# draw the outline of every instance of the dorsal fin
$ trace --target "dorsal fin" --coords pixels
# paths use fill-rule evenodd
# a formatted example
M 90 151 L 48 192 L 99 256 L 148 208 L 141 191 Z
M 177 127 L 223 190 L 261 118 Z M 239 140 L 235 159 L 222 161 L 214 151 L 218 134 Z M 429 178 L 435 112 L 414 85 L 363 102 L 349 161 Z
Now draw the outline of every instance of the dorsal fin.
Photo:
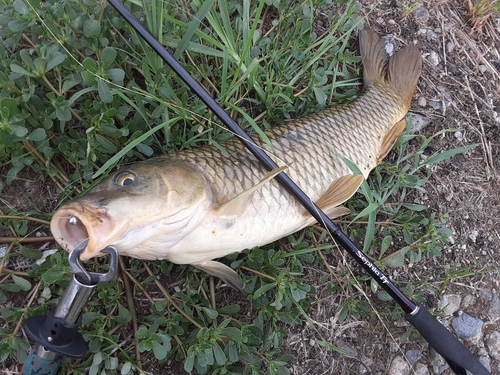
M 315 203 L 328 217 L 333 218 L 347 214 L 350 212 L 347 208 L 340 206 L 343 203 L 349 199 L 358 189 L 364 179 L 362 175 L 347 175 L 339 178 L 332 183 L 325 192 Z M 312 215 L 308 212 L 304 212 L 304 216 L 308 217 Z M 311 222 L 307 221 L 310 226 L 315 220 L 311 217 Z

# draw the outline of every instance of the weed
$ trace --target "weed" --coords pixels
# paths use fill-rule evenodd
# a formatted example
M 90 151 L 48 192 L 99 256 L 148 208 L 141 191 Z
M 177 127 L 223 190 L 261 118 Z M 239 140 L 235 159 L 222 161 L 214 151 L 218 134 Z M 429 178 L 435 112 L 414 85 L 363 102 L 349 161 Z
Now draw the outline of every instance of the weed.
M 500 1 L 496 0 L 478 0 L 474 2 L 472 0 L 468 0 L 468 10 L 467 15 L 472 25 L 474 30 L 481 30 L 486 21 L 494 14 L 500 12 Z

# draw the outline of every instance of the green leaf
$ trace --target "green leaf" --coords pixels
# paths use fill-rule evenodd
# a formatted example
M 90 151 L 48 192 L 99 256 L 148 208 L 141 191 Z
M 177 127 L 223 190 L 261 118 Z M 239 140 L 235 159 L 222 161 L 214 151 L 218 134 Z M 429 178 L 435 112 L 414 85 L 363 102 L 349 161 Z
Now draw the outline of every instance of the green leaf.
M 111 103 L 113 100 L 113 96 L 106 82 L 101 79 L 98 79 L 98 90 L 100 98 L 104 103 Z
M 153 347 L 153 351 L 155 356 L 158 360 L 162 360 L 166 358 L 167 354 L 167 351 L 165 347 L 158 342 L 156 341 L 155 341 L 152 343 Z
M 29 26 L 29 24 L 27 21 L 21 20 L 13 20 L 8 22 L 8 27 L 12 32 L 17 33 L 21 32 Z
M 23 0 L 15 0 L 13 4 L 14 9 L 19 13 L 22 15 L 28 15 L 29 13 L 29 9 L 28 7 Z
M 10 66 L 12 72 L 35 78 L 37 75 L 28 71 L 20 66 L 14 63 L 13 62 Z
M 42 280 L 47 284 L 52 284 L 59 280 L 65 274 L 63 270 L 59 268 L 52 268 L 48 270 L 43 274 L 42 275 Z
M 106 71 L 106 75 L 109 80 L 115 83 L 120 84 L 122 83 L 125 76 L 125 72 L 121 69 L 117 68 L 113 68 Z
M 210 319 L 216 319 L 218 316 L 218 311 L 210 308 L 203 308 L 203 310 Z
M 124 307 L 123 305 L 119 304 L 118 305 L 119 316 L 125 319 L 126 319 L 127 322 L 129 322 L 132 320 L 132 316 L 129 310 Z
M 41 251 L 39 250 L 28 248 L 24 246 L 20 246 L 19 252 L 25 257 L 31 259 L 35 260 L 40 259 L 43 255 Z
M 82 324 L 88 326 L 90 325 L 94 322 L 104 316 L 100 313 L 88 311 L 90 312 L 85 312 L 82 317 Z
M 212 347 L 214 356 L 216 361 L 218 365 L 223 366 L 227 361 L 226 355 L 217 342 L 215 343 L 214 343 Z
M 423 166 L 428 165 L 435 164 L 448 159 L 453 156 L 462 153 L 464 153 L 477 147 L 480 144 L 475 144 L 463 147 L 445 151 L 438 154 L 433 155 L 424 160 L 420 166 L 418 167 L 420 168 Z
M 142 326 L 138 329 L 138 330 L 135 335 L 136 337 L 137 338 L 141 340 L 147 339 L 150 335 L 150 333 L 146 327 Z
M 46 133 L 44 128 L 36 128 L 31 134 L 26 137 L 28 140 L 36 142 L 40 142 L 46 139 Z
M 408 249 L 409 248 L 405 247 L 395 254 L 390 256 L 385 262 L 386 266 L 396 267 L 400 267 L 404 265 L 404 263 L 405 255 Z
M 100 35 L 101 29 L 101 24 L 99 20 L 89 19 L 87 19 L 84 24 L 83 26 L 83 30 L 84 36 L 88 38 L 92 37 L 96 37 Z
M 233 305 L 222 306 L 222 307 L 217 310 L 220 314 L 233 314 L 239 312 L 241 308 L 240 305 L 233 304 Z
M 253 299 L 257 299 L 258 298 L 265 293 L 275 287 L 276 287 L 276 284 L 272 283 L 268 283 L 261 287 L 256 291 L 254 293 L 252 297 Z
M 14 274 L 11 275 L 13 276 L 11 276 L 15 284 L 19 286 L 22 289 L 20 290 L 26 291 L 30 290 L 32 287 L 31 283 L 27 280 Z
M 427 207 L 423 205 L 413 204 L 405 203 L 402 205 L 412 211 L 418 212 L 423 211 L 427 209 Z
M 106 69 L 115 61 L 117 54 L 117 53 L 115 49 L 111 47 L 107 47 L 102 50 L 100 57 L 100 59 Z
M 2 98 L 4 99 L 0 99 L 0 113 L 2 117 L 2 118 L 7 120 L 11 118 L 20 111 L 18 109 L 16 100 L 12 98 Z
M 51 70 L 55 67 L 59 65 L 63 62 L 64 62 L 67 56 L 66 55 L 61 53 L 62 52 L 55 52 L 47 62 L 46 64 L 45 71 L 46 72 L 50 71 Z
M 132 363 L 127 361 L 127 362 L 124 363 L 122 368 L 120 372 L 121 375 L 127 375 L 131 372 L 132 368 Z
M 221 334 L 226 336 L 230 339 L 237 342 L 241 341 L 242 337 L 242 334 L 240 330 L 234 327 L 229 327 L 222 330 L 221 329 Z
M 319 105 L 324 105 L 326 104 L 327 96 L 324 92 L 324 91 L 317 87 L 314 87 L 313 90 L 314 93 L 317 101 Z
M 360 219 L 361 218 L 366 216 L 378 209 L 379 206 L 377 202 L 371 202 L 369 205 L 352 220 L 354 222 Z
M 187 372 L 191 372 L 194 366 L 194 360 L 195 362 L 196 355 L 195 351 L 193 347 L 190 347 L 188 350 L 187 356 L 186 360 L 184 364 L 184 370 Z

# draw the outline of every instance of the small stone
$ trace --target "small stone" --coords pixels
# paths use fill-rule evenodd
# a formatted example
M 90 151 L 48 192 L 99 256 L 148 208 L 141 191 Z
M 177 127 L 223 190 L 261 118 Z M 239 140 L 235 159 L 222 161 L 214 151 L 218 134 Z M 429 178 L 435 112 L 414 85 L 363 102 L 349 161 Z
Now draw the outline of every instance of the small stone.
M 478 234 L 478 231 L 477 230 L 473 230 L 469 236 L 468 236 L 470 240 L 474 243 L 476 243 L 477 238 Z
M 410 124 L 411 124 L 410 133 L 414 134 L 419 132 L 428 125 L 430 124 L 431 120 L 428 118 L 422 115 L 414 113 L 408 113 L 405 117 L 406 122 Z
M 398 352 L 399 350 L 399 345 L 397 343 L 393 342 L 391 342 L 390 347 L 390 351 L 394 353 Z
M 463 139 L 463 133 L 459 131 L 457 131 L 454 133 L 454 137 L 458 140 L 459 140 L 459 141 Z
M 417 362 L 421 355 L 421 351 L 419 350 L 408 350 L 406 353 L 406 357 L 408 361 L 411 365 L 415 364 Z
M 310 339 L 309 342 L 309 344 L 310 346 L 314 346 L 315 344 L 315 340 L 314 339 Z
M 416 365 L 414 369 L 414 375 L 429 375 L 429 371 L 428 367 L 423 364 L 420 363 Z
M 420 96 L 422 97 L 419 97 L 418 101 L 418 105 L 421 107 L 425 107 L 427 106 L 427 102 L 425 98 L 426 97 Z
M 392 361 L 388 371 L 388 375 L 408 375 L 410 372 L 410 368 L 408 363 L 404 358 L 400 356 L 396 356 Z
M 450 41 L 446 45 L 446 52 L 449 54 L 453 53 L 455 47 L 454 43 Z
M 448 363 L 446 363 L 438 367 L 437 372 L 438 374 L 442 374 L 445 370 L 449 368 L 449 367 Z
M 359 374 L 366 374 L 370 373 L 370 369 L 371 369 L 374 363 L 373 359 L 366 357 L 362 357 L 360 360 L 361 364 L 359 366 L 358 370 Z
M 428 60 L 431 65 L 436 66 L 439 64 L 439 58 L 438 54 L 434 51 L 431 51 L 429 55 Z
M 451 245 L 455 244 L 455 240 L 454 237 L 450 236 L 448 237 L 448 241 Z
M 494 331 L 490 333 L 486 342 L 490 356 L 496 360 L 500 360 L 500 332 L 496 331 Z
M 0 258 L 3 258 L 5 255 L 7 251 L 8 247 L 7 245 L 1 245 L 0 248 Z
M 453 295 L 455 294 L 451 295 L 444 295 L 441 300 L 439 305 L 440 307 L 439 308 L 443 310 L 444 317 L 445 316 L 450 316 L 454 314 L 455 312 L 459 310 L 461 302 L 461 297 L 458 295 Z
M 490 320 L 494 322 L 500 319 L 500 295 L 495 293 L 492 297 L 489 304 L 488 311 L 488 316 Z
M 422 24 L 427 24 L 428 20 L 429 22 L 430 15 L 428 11 L 425 7 L 422 6 L 418 8 L 413 12 L 413 15 L 416 21 Z
M 487 67 L 484 65 L 479 65 L 478 67 L 480 72 L 484 74 L 487 70 Z
M 356 348 L 355 348 L 351 345 L 341 340 L 338 340 L 335 345 L 346 352 L 349 356 L 356 357 L 358 356 L 358 352 Z
M 409 327 L 410 325 L 410 323 L 406 320 L 401 319 L 399 320 L 394 321 L 394 325 L 397 327 Z
M 492 291 L 489 289 L 481 289 L 479 294 L 480 298 L 484 300 L 489 301 L 492 299 L 493 295 Z
M 429 100 L 429 104 L 433 109 L 438 110 L 442 109 L 442 102 L 438 100 Z
M 465 313 L 464 313 L 458 317 L 452 320 L 452 326 L 456 333 L 458 337 L 468 339 L 474 338 L 479 334 L 484 323 L 482 320 L 473 317 Z
M 469 307 L 470 306 L 474 305 L 476 303 L 476 299 L 474 296 L 469 294 L 464 297 L 462 301 L 462 307 L 465 309 Z
M 450 201 L 451 201 L 454 195 L 453 192 L 452 192 L 445 194 L 444 199 L 445 197 L 445 200 L 449 202 Z M 454 242 L 453 237 L 450 236 L 449 238 L 451 238 Z M 451 241 L 450 242 L 451 244 Z
M 451 95 L 447 89 L 445 87 L 441 86 L 437 86 L 438 91 L 442 94 L 445 100 L 444 101 L 445 105 L 447 106 L 453 102 L 453 99 Z
M 433 373 L 437 374 L 441 373 L 439 372 L 446 363 L 443 357 L 437 353 L 434 349 L 430 350 L 429 360 L 429 364 L 432 368 Z
M 436 34 L 433 30 L 429 29 L 428 28 L 426 35 L 428 40 L 437 39 L 437 35 Z
M 477 355 L 480 356 L 488 356 L 488 352 L 486 348 L 484 347 L 482 347 L 478 349 Z

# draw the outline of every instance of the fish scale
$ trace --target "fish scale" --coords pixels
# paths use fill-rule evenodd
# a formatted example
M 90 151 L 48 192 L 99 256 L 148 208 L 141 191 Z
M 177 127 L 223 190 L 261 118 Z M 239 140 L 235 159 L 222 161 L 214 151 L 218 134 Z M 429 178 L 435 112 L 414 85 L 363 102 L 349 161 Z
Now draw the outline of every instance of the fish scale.
M 278 165 L 289 164 L 289 169 L 285 172 L 310 196 L 321 195 L 331 182 L 341 176 L 352 173 L 342 160 L 333 154 L 333 150 L 354 163 L 362 170 L 371 170 L 376 164 L 375 157 L 382 141 L 381 136 L 379 142 L 373 142 L 373 138 L 386 133 L 392 125 L 400 119 L 405 111 L 401 99 L 391 92 L 381 93 L 377 87 L 370 87 L 353 106 L 351 103 L 295 121 L 291 124 L 268 130 L 265 132 L 273 146 L 273 151 L 256 136 L 252 137 L 263 149 L 267 150 Z M 237 139 L 222 145 L 228 154 L 222 153 L 219 149 L 213 146 L 181 152 L 165 156 L 170 159 L 178 159 L 189 163 L 202 172 L 212 186 L 224 187 L 216 195 L 218 200 L 236 195 L 257 184 L 267 172 L 253 157 Z M 285 189 L 276 183 L 263 186 L 255 195 L 281 197 Z M 368 117 L 379 106 L 376 121 L 370 121 Z M 273 194 L 263 194 L 272 190 Z M 297 145 L 302 152 L 297 152 Z M 231 180 L 231 184 L 223 183 Z
M 383 38 L 369 30 L 360 31 L 360 48 L 364 66 L 363 77 L 365 87 L 354 101 L 285 124 L 265 131 L 272 148 L 255 133 L 251 138 L 266 151 L 280 168 L 274 171 L 267 171 L 236 138 L 221 144 L 223 151 L 213 145 L 166 155 L 124 167 L 106 178 L 86 195 L 61 207 L 50 222 L 53 235 L 63 248 L 70 250 L 87 237 L 89 242 L 80 256 L 83 261 L 101 255 L 100 250 L 112 244 L 122 255 L 143 259 L 166 259 L 179 264 L 191 264 L 240 289 L 243 283 L 235 271 L 215 259 L 229 254 L 269 243 L 314 223 L 314 219 L 273 177 L 284 171 L 331 219 L 349 213 L 341 205 L 355 193 L 362 182 L 390 149 L 406 125 L 401 120 L 409 109 L 421 68 L 421 55 L 414 46 L 408 46 L 391 57 L 386 56 Z M 354 174 L 341 158 L 350 160 L 360 169 L 362 176 Z

